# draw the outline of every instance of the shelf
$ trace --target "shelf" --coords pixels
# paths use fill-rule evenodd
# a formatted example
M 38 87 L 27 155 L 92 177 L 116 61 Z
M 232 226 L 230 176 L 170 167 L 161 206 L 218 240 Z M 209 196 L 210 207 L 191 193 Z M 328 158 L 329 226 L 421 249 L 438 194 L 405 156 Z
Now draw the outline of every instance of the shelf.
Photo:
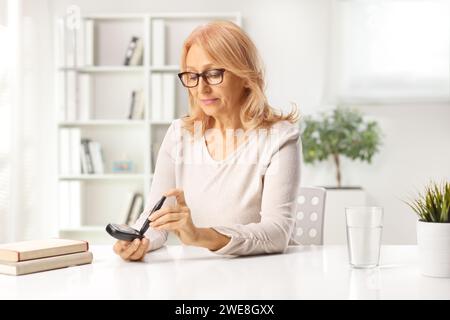
M 64 128 L 65 127 L 71 127 L 94 126 L 141 126 L 145 124 L 145 120 L 89 120 L 85 121 L 68 121 L 60 122 L 58 123 L 58 127 Z
M 241 15 L 239 12 L 226 13 L 214 12 L 181 12 L 179 13 L 153 13 L 149 15 L 151 19 L 213 19 L 217 20 L 224 19 L 232 19 L 239 20 L 236 22 L 239 22 Z
M 59 70 L 62 71 L 73 71 L 81 73 L 117 73 L 138 72 L 142 72 L 148 68 L 141 66 L 87 66 L 85 67 L 60 67 Z M 178 65 L 163 65 L 161 66 L 151 66 L 149 69 L 154 72 L 179 72 L 180 68 Z
M 169 125 L 171 124 L 173 120 L 169 121 L 150 121 L 150 124 L 155 125 Z
M 148 68 L 141 66 L 92 66 L 90 67 L 60 67 L 59 70 L 62 71 L 73 71 L 81 73 L 121 73 L 138 72 L 142 72 Z M 164 65 L 162 66 L 151 66 L 150 70 L 154 72 L 179 72 L 180 68 L 178 65 Z
M 105 226 L 80 226 L 82 227 L 72 228 L 66 228 L 60 229 L 60 232 L 105 232 Z
M 61 175 L 57 178 L 61 181 L 80 180 L 142 180 L 148 176 L 144 174 L 122 174 L 116 173 L 118 174 L 92 174 L 70 175 Z
M 164 65 L 162 66 L 151 66 L 150 69 L 151 71 L 156 72 L 178 72 L 180 71 L 180 67 L 177 65 Z
M 112 245 L 116 240 L 109 235 L 105 229 L 107 224 L 103 225 L 87 225 L 78 227 L 68 228 L 63 228 L 59 229 L 59 236 L 65 238 L 76 239 L 80 240 L 87 241 L 91 244 L 105 244 Z
M 145 68 L 144 66 L 88 66 L 84 67 L 60 67 L 59 70 L 62 71 L 73 71 L 81 73 L 117 73 L 138 72 L 142 72 L 146 69 Z
M 238 12 L 226 13 L 226 14 L 218 12 L 182 12 L 178 13 L 163 13 L 141 14 L 137 13 L 123 14 L 112 13 L 98 14 L 89 14 L 81 16 L 83 19 L 116 20 L 132 20 L 148 18 L 155 19 L 202 19 L 206 18 L 211 19 L 235 19 L 240 20 L 241 14 Z
M 82 19 L 89 19 L 93 20 L 97 19 L 102 20 L 102 19 L 107 20 L 130 20 L 143 19 L 147 17 L 149 15 L 143 14 L 117 14 L 111 13 L 113 14 L 93 14 L 83 15 Z

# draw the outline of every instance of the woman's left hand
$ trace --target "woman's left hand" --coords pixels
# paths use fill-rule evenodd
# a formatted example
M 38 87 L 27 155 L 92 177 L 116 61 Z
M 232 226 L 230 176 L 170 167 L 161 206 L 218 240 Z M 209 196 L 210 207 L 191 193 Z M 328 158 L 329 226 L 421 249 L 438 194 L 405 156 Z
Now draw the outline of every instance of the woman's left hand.
M 179 189 L 172 189 L 165 193 L 165 197 L 175 196 L 177 201 L 177 205 L 163 208 L 154 212 L 149 218 L 150 222 L 150 226 L 158 230 L 165 230 L 174 232 L 185 245 L 193 245 L 197 240 L 198 229 L 193 223 L 190 210 L 186 203 L 183 190 Z

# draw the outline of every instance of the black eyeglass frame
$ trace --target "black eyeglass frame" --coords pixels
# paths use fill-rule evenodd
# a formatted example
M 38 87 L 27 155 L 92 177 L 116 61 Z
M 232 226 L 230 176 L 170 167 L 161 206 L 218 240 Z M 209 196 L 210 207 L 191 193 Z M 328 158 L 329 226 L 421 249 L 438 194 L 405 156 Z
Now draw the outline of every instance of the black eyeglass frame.
M 206 70 L 200 73 L 190 72 L 186 72 L 178 73 L 178 76 L 183 86 L 187 88 L 193 88 L 197 86 L 198 86 L 200 77 L 202 77 L 205 82 L 209 85 L 217 85 L 223 82 L 223 75 L 226 70 L 227 69 L 219 68 L 217 69 L 212 69 Z M 208 82 L 206 74 L 212 71 L 220 71 L 221 73 L 221 78 L 220 82 L 212 84 Z M 195 85 L 191 86 L 189 86 L 184 83 L 182 78 L 184 74 L 194 74 L 197 76 L 196 80 L 197 80 Z

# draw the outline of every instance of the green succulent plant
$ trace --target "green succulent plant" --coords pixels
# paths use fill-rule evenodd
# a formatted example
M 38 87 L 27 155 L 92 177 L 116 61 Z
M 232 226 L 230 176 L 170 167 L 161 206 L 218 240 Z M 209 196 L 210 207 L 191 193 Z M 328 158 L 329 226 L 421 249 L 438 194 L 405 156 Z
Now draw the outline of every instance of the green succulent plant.
M 429 222 L 450 223 L 449 217 L 450 209 L 450 182 L 444 182 L 440 184 L 435 182 L 431 182 L 428 186 L 425 187 L 425 192 L 422 194 L 419 193 L 418 198 L 410 201 L 406 202 L 416 213 L 421 221 Z
M 364 121 L 363 116 L 359 111 L 347 108 L 340 107 L 328 112 L 320 113 L 318 118 L 310 116 L 305 117 L 300 125 L 302 134 L 303 156 L 305 163 L 314 163 L 318 161 L 324 161 L 331 158 L 334 162 L 336 169 L 336 174 L 337 186 L 341 187 L 342 178 L 340 157 L 345 156 L 353 160 L 357 159 L 371 163 L 372 158 L 379 150 L 381 143 L 381 131 L 378 125 L 375 121 Z

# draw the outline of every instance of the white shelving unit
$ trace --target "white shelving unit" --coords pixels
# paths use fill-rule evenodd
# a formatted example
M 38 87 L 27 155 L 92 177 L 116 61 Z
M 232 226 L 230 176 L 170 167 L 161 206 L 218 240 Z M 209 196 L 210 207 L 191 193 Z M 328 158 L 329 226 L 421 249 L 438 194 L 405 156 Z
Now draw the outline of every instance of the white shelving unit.
M 129 205 L 130 194 L 137 192 L 143 194 L 145 203 L 151 184 L 151 180 L 159 146 L 171 121 L 188 112 L 187 92 L 178 81 L 176 74 L 180 69 L 178 64 L 183 41 L 196 26 L 212 20 L 230 20 L 241 26 L 241 14 L 236 13 L 159 13 L 137 14 L 92 14 L 79 17 L 61 17 L 55 24 L 55 89 L 55 104 L 60 115 L 56 127 L 58 142 L 58 194 L 59 236 L 84 239 L 94 243 L 110 243 L 115 241 L 107 235 L 104 228 L 108 222 L 122 223 Z M 176 82 L 173 92 L 174 107 L 172 119 L 156 118 L 153 111 L 155 104 L 153 78 L 155 74 L 171 74 Z M 99 142 L 102 148 L 104 173 L 85 174 L 77 166 L 77 150 L 71 147 L 83 138 Z M 133 36 L 141 38 L 143 46 L 142 64 L 137 65 L 123 65 L 127 49 Z M 143 94 L 143 118 L 128 120 L 131 101 L 131 91 L 140 89 Z M 159 49 L 164 61 L 155 63 L 156 54 L 153 35 L 155 22 L 165 27 L 162 36 L 163 49 Z M 112 173 L 112 161 L 127 160 L 133 162 L 134 170 L 124 173 Z M 75 172 L 67 172 L 67 158 L 73 163 L 68 167 Z M 68 157 L 63 152 L 72 152 Z

